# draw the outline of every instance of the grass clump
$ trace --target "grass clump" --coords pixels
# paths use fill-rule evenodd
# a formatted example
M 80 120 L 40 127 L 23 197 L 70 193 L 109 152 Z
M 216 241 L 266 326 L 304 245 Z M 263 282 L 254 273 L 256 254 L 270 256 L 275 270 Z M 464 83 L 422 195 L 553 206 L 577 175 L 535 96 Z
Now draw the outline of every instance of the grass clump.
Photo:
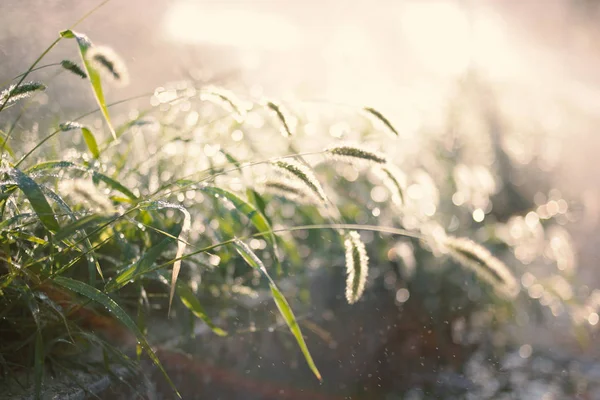
M 101 343 L 109 361 L 126 363 L 119 350 L 129 354 L 134 345 L 165 372 L 146 333 L 150 328 L 146 317 L 158 314 L 178 320 L 197 318 L 219 337 L 235 333 L 235 318 L 214 310 L 232 306 L 233 282 L 269 294 L 312 373 L 322 379 L 292 308 L 299 302 L 289 300 L 278 281 L 283 274 L 311 276 L 306 259 L 320 258 L 333 267 L 346 267 L 346 302 L 354 305 L 365 296 L 370 271 L 391 260 L 390 249 L 398 238 L 411 242 L 409 247 L 438 255 L 428 239 L 444 231 L 435 214 L 439 208 L 436 187 L 430 188 L 418 165 L 406 165 L 406 171 L 391 163 L 386 154 L 339 142 L 325 143 L 326 151 L 286 154 L 289 144 L 264 150 L 255 146 L 255 140 L 274 133 L 243 125 L 248 115 L 260 119 L 259 104 L 274 112 L 289 143 L 302 134 L 285 110 L 275 102 L 254 102 L 221 87 L 197 87 L 194 82 L 167 85 L 153 94 L 150 108 L 137 110 L 136 117 L 113 126 L 103 91 L 104 73 L 119 82 L 127 81 L 126 69 L 118 57 L 105 47 L 96 46 L 83 34 L 68 30 L 61 33 L 62 38 L 75 40 L 84 68 L 64 59 L 57 66 L 87 80 L 105 124 L 102 130 L 83 118 L 61 123 L 56 131 L 42 134 L 33 149 L 4 150 L 0 176 L 0 317 L 0 368 L 5 375 L 20 368 L 33 371 L 38 398 L 44 389 L 45 376 L 52 367 Z M 512 271 L 484 248 L 464 239 L 448 239 L 444 244 L 450 255 L 476 274 L 479 280 L 514 299 L 519 289 Z M 43 84 L 12 84 L 0 94 L 1 104 L 7 104 L 46 88 Z M 377 175 L 391 194 L 393 200 L 373 206 L 372 185 L 379 185 L 361 174 L 365 168 Z M 359 231 L 388 235 L 392 239 L 371 238 L 369 256 Z M 397 131 L 385 117 L 372 108 L 357 111 L 371 113 L 397 136 Z M 67 133 L 80 130 L 83 141 L 75 144 L 77 152 L 65 151 L 74 143 Z M 336 211 L 335 217 L 320 215 L 323 203 Z M 415 279 L 426 281 L 434 274 L 422 268 Z M 285 178 L 264 179 L 274 166 Z M 47 160 L 53 146 L 59 149 L 60 160 Z M 311 157 L 333 162 L 321 163 L 304 162 Z M 417 201 L 409 196 L 409 187 L 420 196 Z M 3 134 L 4 146 L 11 138 Z

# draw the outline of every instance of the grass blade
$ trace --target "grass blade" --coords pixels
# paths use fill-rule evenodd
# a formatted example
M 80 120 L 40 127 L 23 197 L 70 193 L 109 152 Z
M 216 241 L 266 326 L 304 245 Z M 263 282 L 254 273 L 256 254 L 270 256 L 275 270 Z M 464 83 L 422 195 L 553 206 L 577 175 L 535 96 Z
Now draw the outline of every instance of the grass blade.
M 8 135 L 6 134 L 1 130 L 0 131 L 0 148 L 2 148 L 6 149 L 6 150 L 11 157 L 14 157 L 14 153 L 11 147 L 6 143 Z
M 89 150 L 93 157 L 97 159 L 100 154 L 98 146 L 95 137 L 89 128 L 78 123 L 69 121 L 70 122 L 62 123 L 59 126 L 62 131 L 67 131 L 75 129 L 80 129 L 85 142 Z
M 270 284 L 270 288 L 275 302 L 281 314 L 289 328 L 289 329 L 295 338 L 302 352 L 309 367 L 319 381 L 323 381 L 321 375 L 314 362 L 304 339 L 300 328 L 291 308 L 282 293 L 274 284 Z
M 132 200 L 137 200 L 138 197 L 130 190 L 114 179 L 106 175 L 96 171 L 92 171 L 92 177 L 94 182 L 102 181 L 103 182 L 112 189 L 120 192 Z
M 182 398 L 165 370 L 143 334 L 135 323 L 127 313 L 112 299 L 104 293 L 82 282 L 61 276 L 54 277 L 54 283 L 79 294 L 89 299 L 98 303 L 107 309 L 114 318 L 115 318 L 131 331 L 137 338 L 137 339 L 155 365 L 159 368 L 177 395 Z
M 141 204 L 139 209 L 146 210 L 168 208 L 172 208 L 177 209 L 184 214 L 184 218 L 181 230 L 177 240 L 177 250 L 175 258 L 176 260 L 173 265 L 171 283 L 171 287 L 169 299 L 169 308 L 168 315 L 170 311 L 177 281 L 178 276 L 181 266 L 181 259 L 187 245 L 187 236 L 191 228 L 191 215 L 183 206 L 162 201 L 157 201 L 146 204 Z
M 114 179 L 104 174 L 85 166 L 76 164 L 68 161 L 49 161 L 40 163 L 28 169 L 27 172 L 32 173 L 38 173 L 46 170 L 64 168 L 77 170 L 90 173 L 95 184 L 100 181 L 103 182 L 112 189 L 120 192 L 132 200 L 136 200 L 138 197 L 130 190 Z
M 247 217 L 259 232 L 270 232 L 266 237 L 273 249 L 273 254 L 276 261 L 279 262 L 278 251 L 276 240 L 270 224 L 264 215 L 256 209 L 253 205 L 242 199 L 238 196 L 226 190 L 216 187 L 210 186 L 206 186 L 202 188 L 202 190 L 211 194 L 218 198 L 222 197 L 230 201 L 239 212 L 247 216 Z
M 257 269 L 268 279 L 273 298 L 278 308 L 281 315 L 284 319 L 300 348 L 310 369 L 321 382 L 322 379 L 321 375 L 316 366 L 306 344 L 297 321 L 289 304 L 282 293 L 277 287 L 275 283 L 268 273 L 263 263 L 249 247 L 240 240 L 235 240 L 234 244 L 238 253 L 251 267 Z
M 88 227 L 93 225 L 97 227 L 114 218 L 112 216 L 108 216 L 96 214 L 92 214 L 81 218 L 72 223 L 65 226 L 58 231 L 55 236 L 55 240 L 61 241 L 69 237 L 74 234 L 78 231 L 82 231 Z
M 173 243 L 174 239 L 167 237 L 158 244 L 152 247 L 147 251 L 134 263 L 130 265 L 116 275 L 112 280 L 108 282 L 105 288 L 106 292 L 116 290 L 126 285 L 146 273 L 151 271 L 158 257 L 164 253 L 169 246 Z
M 44 195 L 40 186 L 32 179 L 21 171 L 15 168 L 11 168 L 8 172 L 9 177 L 15 181 L 17 185 L 28 199 L 32 207 L 45 227 L 54 232 L 59 230 L 60 226 L 54 216 L 54 212 Z
M 205 312 L 198 299 L 192 291 L 185 283 L 181 282 L 177 282 L 176 287 L 176 291 L 179 297 L 182 302 L 195 316 L 199 318 L 210 327 L 213 332 L 219 336 L 227 336 L 227 332 L 220 328 L 215 325 L 210 318 Z
M 86 56 L 87 53 L 92 46 L 91 42 L 86 35 L 69 30 L 67 30 L 60 33 L 61 37 L 66 38 L 72 38 L 76 39 L 84 67 L 89 81 L 92 87 L 94 95 L 101 112 L 114 139 L 117 139 L 116 134 L 112 126 L 105 100 L 102 87 L 100 74 L 88 60 Z

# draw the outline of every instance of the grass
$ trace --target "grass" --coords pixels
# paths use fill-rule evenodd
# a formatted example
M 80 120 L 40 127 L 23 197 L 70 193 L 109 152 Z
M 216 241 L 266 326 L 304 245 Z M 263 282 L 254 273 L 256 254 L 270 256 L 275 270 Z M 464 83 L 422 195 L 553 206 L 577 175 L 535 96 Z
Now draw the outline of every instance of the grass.
M 145 315 L 151 313 L 150 301 L 167 317 L 182 318 L 185 312 L 204 322 L 218 337 L 231 334 L 226 316 L 217 310 L 231 305 L 209 294 L 211 287 L 231 287 L 233 282 L 268 291 L 315 378 L 322 378 L 289 302 L 276 283 L 281 277 L 307 274 L 307 258 L 333 259 L 346 253 L 348 274 L 346 296 L 350 304 L 359 301 L 365 290 L 369 257 L 378 269 L 398 240 L 414 249 L 420 260 L 415 280 L 423 288 L 440 281 L 456 290 L 452 305 L 464 303 L 465 279 L 476 279 L 472 284 L 494 287 L 499 270 L 504 284 L 511 283 L 511 297 L 520 289 L 510 269 L 484 249 L 466 239 L 451 239 L 462 247 L 448 246 L 443 222 L 456 214 L 444 211 L 438 197 L 449 194 L 447 178 L 436 183 L 421 165 L 396 165 L 371 147 L 389 140 L 403 140 L 388 118 L 371 107 L 355 110 L 353 120 L 362 131 L 354 146 L 332 139 L 320 150 L 297 152 L 295 139 L 303 136 L 305 116 L 272 100 L 254 99 L 220 88 L 195 87 L 194 82 L 165 87 L 150 96 L 152 107 L 140 110 L 132 120 L 112 117 L 103 90 L 105 72 L 118 79 L 125 74 L 117 56 L 101 47 L 99 52 L 86 35 L 68 29 L 13 83 L 9 83 L 0 96 L 0 121 L 5 125 L 18 116 L 13 109 L 44 88 L 44 83 L 23 83 L 61 39 L 74 39 L 73 53 L 80 56 L 82 65 L 68 59 L 47 65 L 67 72 L 93 95 L 104 122 L 102 130 L 88 122 L 89 114 L 59 124 L 28 150 L 12 146 L 13 129 L 3 135 L 0 174 L 0 370 L 9 380 L 18 371 L 32 371 L 36 398 L 41 398 L 47 373 L 87 353 L 90 346 L 103 348 L 104 366 L 116 362 L 133 365 L 120 351 L 124 336 L 132 340 L 169 378 L 148 339 Z M 450 253 L 465 269 L 461 271 L 423 268 L 424 261 Z M 479 304 L 470 301 L 465 313 L 502 298 L 505 291 L 499 289 Z M 387 235 L 366 246 L 359 232 Z M 373 206 L 373 186 L 384 200 Z M 407 181 L 421 194 L 411 198 Z M 45 158 L 53 152 L 62 156 L 59 160 Z M 78 152 L 66 152 L 75 142 Z M 309 255 L 298 256 L 308 245 Z M 496 239 L 497 250 L 506 247 Z M 121 340 L 110 340 L 119 331 Z M 257 283 L 255 272 L 264 279 Z M 292 235 L 303 230 L 303 237 Z

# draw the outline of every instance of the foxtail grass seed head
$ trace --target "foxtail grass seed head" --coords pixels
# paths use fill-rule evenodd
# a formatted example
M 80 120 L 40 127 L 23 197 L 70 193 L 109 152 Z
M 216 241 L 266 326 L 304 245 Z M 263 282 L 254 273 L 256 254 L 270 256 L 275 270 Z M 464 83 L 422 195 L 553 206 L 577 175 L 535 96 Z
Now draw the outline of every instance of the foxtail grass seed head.
M 519 293 L 519 283 L 504 263 L 495 257 L 484 247 L 466 238 L 459 238 L 448 236 L 444 243 L 451 257 L 459 263 L 475 272 L 480 278 L 488 283 L 500 294 L 508 298 L 513 298 Z
M 129 82 L 129 76 L 124 62 L 111 48 L 104 46 L 91 46 L 85 54 L 86 59 L 93 65 L 95 69 L 104 73 L 104 75 L 110 77 L 115 82 L 123 86 Z
M 292 127 L 293 123 L 293 119 L 289 114 L 283 107 L 283 106 L 272 101 L 267 101 L 265 106 L 273 112 L 282 124 L 282 129 L 281 129 L 283 136 L 289 137 L 293 136 L 293 131 Z
M 83 127 L 80 123 L 72 121 L 66 121 L 68 122 L 61 123 L 59 124 L 59 128 L 63 131 L 68 131 L 73 130 L 80 129 Z
M 6 102 L 7 105 L 23 99 L 27 98 L 31 96 L 36 92 L 43 91 L 47 88 L 45 85 L 39 82 L 28 82 L 17 85 L 12 85 L 7 88 L 0 93 L 0 106 Z
M 293 180 L 283 178 L 285 179 L 269 180 L 262 185 L 264 192 L 270 193 L 274 195 L 286 198 L 297 203 L 306 204 L 311 204 L 320 203 L 322 200 L 315 196 L 313 192 L 308 190 L 304 184 L 300 184 Z
M 388 130 L 392 132 L 395 136 L 399 136 L 398 132 L 387 118 L 381 113 L 373 108 L 369 107 L 364 107 L 363 110 L 369 115 L 373 117 L 385 125 Z
M 344 244 L 345 246 L 345 253 L 347 274 L 346 289 L 346 298 L 349 304 L 353 304 L 357 302 L 363 294 L 368 274 L 368 258 L 364 244 L 361 239 L 357 231 L 350 231 L 346 236 Z
M 326 202 L 328 199 L 321 185 L 312 171 L 306 166 L 290 159 L 281 159 L 283 160 L 274 161 L 272 164 L 287 175 L 290 178 L 298 181 L 305 185 L 305 186 L 321 200 Z
M 248 112 L 248 107 L 232 92 L 223 88 L 211 86 L 201 91 L 200 95 L 200 99 L 204 101 L 208 101 L 218 105 L 227 111 L 234 114 L 235 121 L 242 122 Z
M 60 63 L 62 67 L 63 68 L 80 77 L 83 79 L 87 78 L 87 75 L 79 65 L 72 61 L 68 60 L 64 60 Z
M 354 165 L 368 164 L 383 165 L 387 163 L 387 159 L 383 154 L 365 149 L 359 146 L 353 145 L 341 145 L 327 149 L 326 152 L 330 158 L 348 163 Z
M 394 165 L 389 163 L 381 167 L 374 170 L 375 174 L 379 177 L 390 192 L 392 196 L 392 200 L 395 205 L 399 207 L 403 206 L 405 202 L 405 198 L 406 182 L 407 182 L 406 175 L 398 168 Z

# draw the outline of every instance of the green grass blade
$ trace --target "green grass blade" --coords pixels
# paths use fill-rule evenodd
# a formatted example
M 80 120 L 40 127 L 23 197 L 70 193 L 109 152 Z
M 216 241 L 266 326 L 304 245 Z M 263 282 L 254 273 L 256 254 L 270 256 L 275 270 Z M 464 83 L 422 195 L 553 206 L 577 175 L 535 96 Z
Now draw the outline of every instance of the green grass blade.
M 297 321 L 289 304 L 279 289 L 274 284 L 270 284 L 271 291 L 273 295 L 273 298 L 279 310 L 291 332 L 294 336 L 311 370 L 315 375 L 319 381 L 323 381 L 321 375 L 314 362 L 304 339 Z
M 54 216 L 54 212 L 43 193 L 41 187 L 32 179 L 21 171 L 15 168 L 13 168 L 8 171 L 9 178 L 13 179 L 29 201 L 32 207 L 45 227 L 54 232 L 59 230 L 61 227 Z
M 130 190 L 123 185 L 112 178 L 102 173 L 93 170 L 92 175 L 94 182 L 102 181 L 103 182 L 112 189 L 120 192 L 132 200 L 137 200 L 138 197 Z
M 98 158 L 100 154 L 97 142 L 96 141 L 95 137 L 91 131 L 91 130 L 86 127 L 82 127 L 81 129 L 85 142 L 93 157 L 97 159 Z
M 265 237 L 270 243 L 273 249 L 273 255 L 276 261 L 279 262 L 277 243 L 270 224 L 264 215 L 251 204 L 234 194 L 218 187 L 210 186 L 206 186 L 202 188 L 202 190 L 209 193 L 218 198 L 221 197 L 230 201 L 239 212 L 247 216 L 247 217 L 259 232 L 271 232 Z
M 177 282 L 176 286 L 176 290 L 177 294 L 182 302 L 194 315 L 202 320 L 206 325 L 210 327 L 213 332 L 219 336 L 227 336 L 227 332 L 220 328 L 215 325 L 207 314 L 204 310 L 195 294 L 192 291 L 185 283 L 181 282 Z
M 93 157 L 97 159 L 100 153 L 96 139 L 91 130 L 87 127 L 80 124 L 76 122 L 68 121 L 70 122 L 60 123 L 59 128 L 63 131 L 68 131 L 76 129 L 80 129 L 85 142 L 89 150 Z
M 1 130 L 0 131 L 0 148 L 4 148 L 7 151 L 10 156 L 14 158 L 14 153 L 11 147 L 6 143 L 8 135 Z
M 264 216 L 252 205 L 231 192 L 217 187 L 207 186 L 201 189 L 217 197 L 222 197 L 230 201 L 239 212 L 247 216 L 258 231 L 263 232 L 271 231 L 270 225 Z
M 268 273 L 263 263 L 258 257 L 246 244 L 239 240 L 233 242 L 237 251 L 250 266 L 259 270 L 268 279 L 273 298 L 281 314 L 298 344 L 302 352 L 309 367 L 316 377 L 321 381 L 322 377 L 315 364 L 304 339 L 297 321 L 289 304 L 282 293 L 277 287 L 275 283 Z
M 120 192 L 132 200 L 136 200 L 138 197 L 130 190 L 114 179 L 102 173 L 85 166 L 76 164 L 68 161 L 49 161 L 40 163 L 32 167 L 27 170 L 28 173 L 38 173 L 46 170 L 64 168 L 77 170 L 90 173 L 95 183 L 101 181 L 103 182 L 112 189 Z
M 114 318 L 115 318 L 131 331 L 136 336 L 138 341 L 144 349 L 150 358 L 163 374 L 177 395 L 181 397 L 174 384 L 163 367 L 158 358 L 143 334 L 135 323 L 127 313 L 112 299 L 104 293 L 82 282 L 61 276 L 56 276 L 53 281 L 54 283 L 79 294 L 89 299 L 98 303 L 107 309 Z
M 138 205 L 141 210 L 154 210 L 166 208 L 176 209 L 182 212 L 184 216 L 184 218 L 179 236 L 177 238 L 177 250 L 172 270 L 171 287 L 169 299 L 169 309 L 168 313 L 170 314 L 170 311 L 177 281 L 182 262 L 181 258 L 187 245 L 187 237 L 191 227 L 191 216 L 185 207 L 175 204 L 162 201 L 156 201 L 152 202 L 147 202 Z
M 40 172 L 51 169 L 66 168 L 74 168 L 78 169 L 83 167 L 76 164 L 72 162 L 66 161 L 45 161 L 47 162 L 42 162 L 31 167 L 26 170 L 26 172 L 31 174 Z
M 126 285 L 141 276 L 153 270 L 153 267 L 156 261 L 175 240 L 169 237 L 164 239 L 158 244 L 152 247 L 142 255 L 140 259 L 127 267 L 116 275 L 112 280 L 108 282 L 105 288 L 106 291 L 114 291 Z
M 49 243 L 47 241 L 43 239 L 27 233 L 26 232 L 18 231 L 12 230 L 14 231 L 6 231 L 2 233 L 6 233 L 15 238 L 37 244 L 41 245 L 45 245 Z
M 60 33 L 61 37 L 66 38 L 75 38 L 77 42 L 83 64 L 85 69 L 95 97 L 101 112 L 114 139 L 117 139 L 116 134 L 112 125 L 106 104 L 102 87 L 100 75 L 98 72 L 88 60 L 86 54 L 89 49 L 92 45 L 91 41 L 83 34 L 75 32 L 71 30 L 67 30 Z
M 57 232 L 55 236 L 55 240 L 60 241 L 70 237 L 77 232 L 85 229 L 91 226 L 99 226 L 104 223 L 113 219 L 113 217 L 103 215 L 93 214 L 81 218 L 63 227 Z

